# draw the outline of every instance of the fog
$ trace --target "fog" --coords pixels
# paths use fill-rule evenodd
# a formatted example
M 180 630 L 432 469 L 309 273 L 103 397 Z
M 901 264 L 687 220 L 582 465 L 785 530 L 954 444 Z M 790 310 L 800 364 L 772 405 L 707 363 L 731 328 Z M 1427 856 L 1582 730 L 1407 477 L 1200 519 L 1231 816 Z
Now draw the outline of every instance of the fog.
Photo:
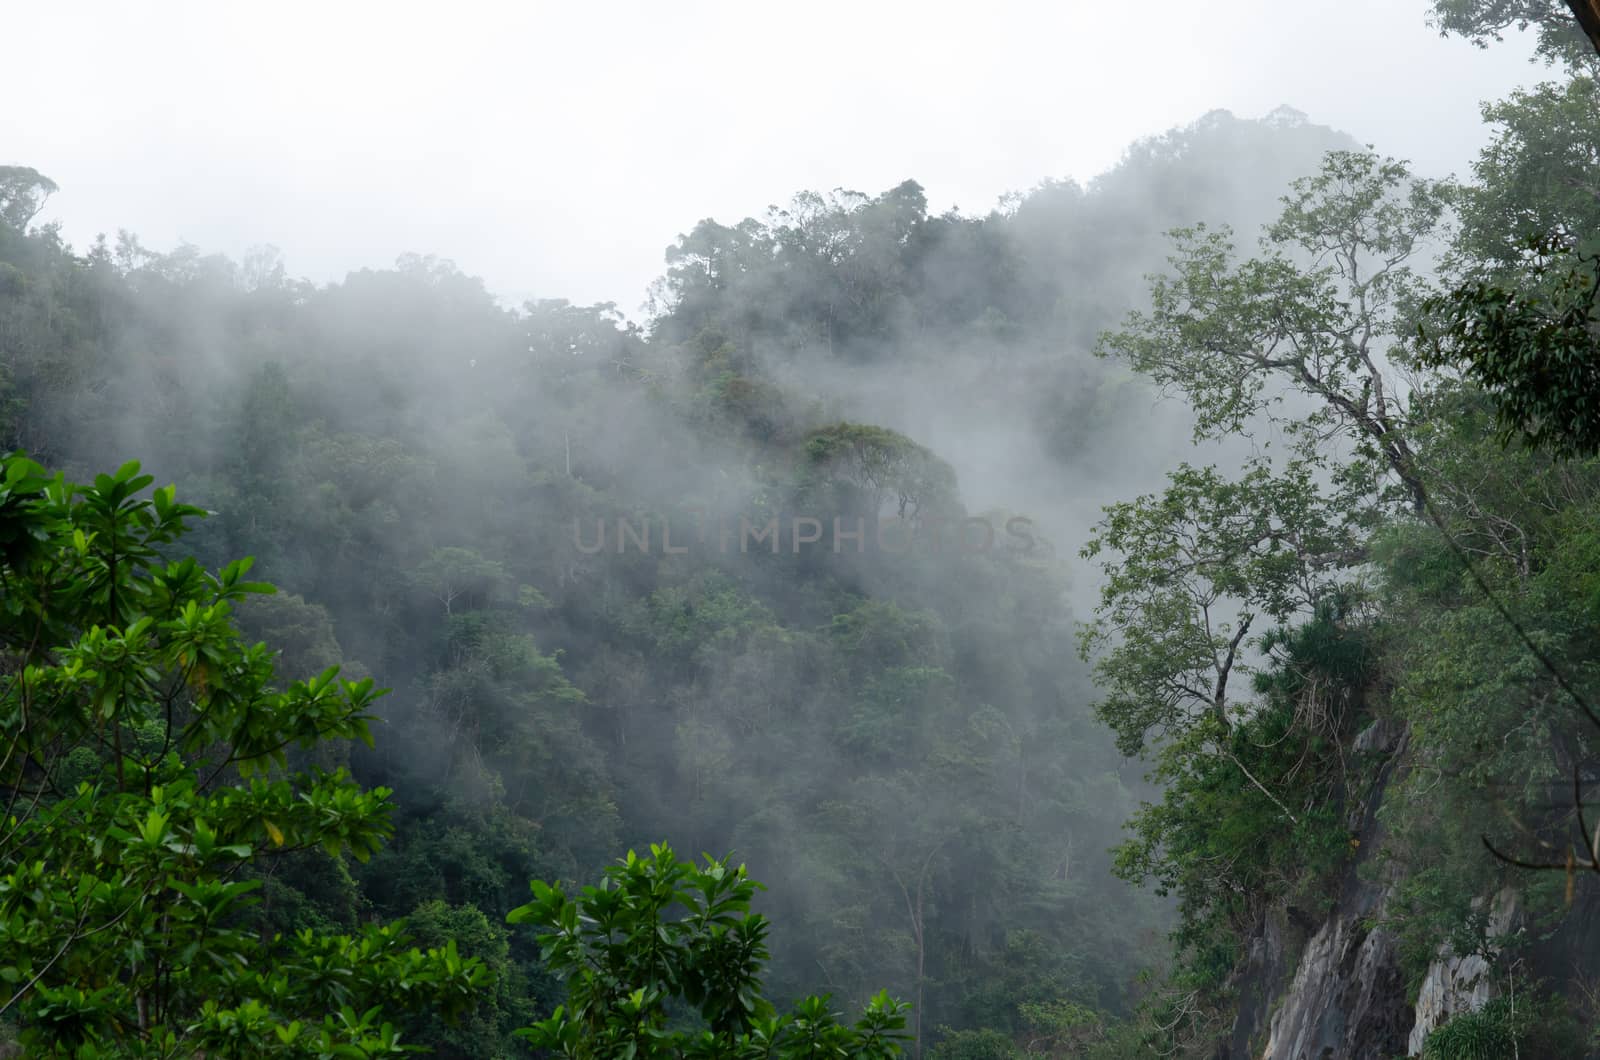
M 798 188 L 878 190 L 912 176 L 924 185 L 935 213 L 953 206 L 980 212 L 1047 177 L 1086 180 L 1110 168 L 1130 142 L 1192 121 L 1216 107 L 1254 118 L 1284 103 L 1435 173 L 1462 171 L 1483 139 L 1477 105 L 1537 76 L 1519 39 L 1487 52 L 1440 38 L 1426 25 L 1424 3 L 1365 0 L 1320 10 L 1249 0 L 1202 4 L 813 4 L 802 8 L 741 4 L 467 4 L 283 3 L 264 10 L 193 2 L 140 7 L 72 1 L 18 6 L 6 14 L 7 68 L 24 101 L 0 114 L 0 141 L 8 155 L 51 175 L 64 189 L 51 208 L 75 243 L 128 227 L 159 248 L 186 241 L 234 256 L 261 243 L 281 247 L 293 272 L 321 281 L 416 250 L 451 258 L 513 304 L 531 296 L 615 302 L 633 316 L 672 236 L 697 218 L 753 216 Z
M 1108 504 L 1160 489 L 1180 462 L 1237 470 L 1275 436 L 1271 425 L 1200 445 L 1186 404 L 1096 349 L 1148 296 L 1180 226 L 1231 227 L 1246 254 L 1294 181 L 1367 144 L 1433 177 L 1466 170 L 1487 139 L 1478 104 L 1542 77 L 1521 40 L 1487 51 L 1436 37 L 1423 5 L 1369 0 L 1318 11 L 1234 0 L 1210 5 L 513 5 L 43 6 L 7 14 L 12 79 L 35 88 L 0 117 L 0 163 L 32 167 L 61 187 L 26 231 L 0 225 L 0 420 L 5 443 L 82 477 L 135 458 L 213 514 L 189 546 L 211 566 L 245 554 L 284 594 L 240 608 L 246 633 L 272 642 L 295 677 L 333 663 L 390 687 L 377 744 L 322 758 L 397 791 L 396 838 L 369 866 L 289 861 L 276 898 L 297 924 L 411 915 L 438 902 L 488 919 L 477 941 L 516 970 L 484 1040 L 504 1044 L 515 1019 L 548 1013 L 559 993 L 530 938 L 502 925 L 531 877 L 586 883 L 623 851 L 666 839 L 685 852 L 733 853 L 771 886 L 774 996 L 827 991 L 854 1009 L 882 987 L 917 1001 L 920 1043 L 988 1031 L 1020 1038 L 1074 1005 L 1104 1028 L 1131 1017 L 1170 961 L 1175 902 L 1112 871 L 1128 824 L 1162 784 L 1117 749 L 1077 639 L 1102 580 L 1079 556 Z M 875 536 L 887 523 L 956 524 L 1028 527 L 1042 547 L 892 551 Z M 861 525 L 863 548 L 790 537 L 796 518 Z M 1239 650 L 1240 670 L 1268 657 L 1262 640 Z M 781 529 L 751 546 L 745 526 Z

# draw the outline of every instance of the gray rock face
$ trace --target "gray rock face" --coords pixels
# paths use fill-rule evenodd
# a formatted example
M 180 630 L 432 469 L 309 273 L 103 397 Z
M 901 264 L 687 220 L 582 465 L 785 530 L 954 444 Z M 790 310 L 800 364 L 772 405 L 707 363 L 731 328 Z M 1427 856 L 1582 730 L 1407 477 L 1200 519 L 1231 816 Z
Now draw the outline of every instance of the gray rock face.
M 1263 1050 L 1253 1053 L 1242 1047 L 1237 1027 L 1232 1051 L 1240 1058 L 1254 1056 L 1264 1060 L 1389 1060 L 1404 1053 L 1415 1016 L 1406 998 L 1395 937 L 1385 929 L 1368 927 L 1379 921 L 1394 892 L 1393 878 L 1369 879 L 1362 869 L 1382 846 L 1382 828 L 1375 813 L 1395 762 L 1402 756 L 1406 734 L 1377 724 L 1356 738 L 1362 749 L 1390 755 L 1367 792 L 1351 808 L 1350 824 L 1359 842 L 1359 855 L 1344 873 L 1337 902 L 1304 945 L 1287 987 L 1278 992 Z M 1248 1020 L 1253 1039 L 1263 1011 L 1258 1006 Z
M 1279 992 L 1264 1050 L 1252 1054 L 1249 1043 L 1258 1038 L 1271 991 L 1262 988 L 1285 970 L 1280 920 L 1270 917 L 1251 959 L 1256 972 L 1249 984 L 1258 1002 L 1243 1007 L 1228 1057 L 1260 1056 L 1260 1060 L 1381 1060 L 1418 1055 L 1428 1034 L 1456 1014 L 1479 1009 L 1498 993 L 1487 961 L 1480 955 L 1457 956 L 1444 949 L 1429 968 L 1415 1008 L 1408 1004 L 1393 934 L 1366 925 L 1381 920 L 1394 886 L 1360 881 L 1353 868 L 1339 905 L 1305 943 L 1289 984 Z M 1496 895 L 1491 904 L 1488 928 L 1491 937 L 1511 935 L 1521 922 L 1517 893 L 1508 889 Z
M 1398 963 L 1395 941 L 1389 931 L 1367 929 L 1365 919 L 1379 910 L 1391 891 L 1374 889 L 1356 902 L 1331 914 L 1305 948 L 1292 981 L 1274 1017 L 1262 1060 L 1389 1060 L 1404 1050 L 1412 1020 Z
M 1393 751 L 1398 745 L 1404 734 L 1403 724 L 1392 719 L 1377 719 L 1355 737 L 1351 745 L 1352 752 L 1385 753 Z
M 1273 1000 L 1287 973 L 1285 935 L 1293 933 L 1294 927 L 1285 915 L 1276 910 L 1269 913 L 1257 936 L 1252 940 L 1244 968 L 1234 983 L 1239 999 L 1227 1052 L 1223 1055 L 1230 1057 L 1252 1057 L 1252 1045 L 1267 1034 L 1267 1021 Z
M 1482 955 L 1474 954 L 1458 957 L 1445 948 L 1428 968 L 1415 1009 L 1415 1024 L 1409 1037 L 1407 1056 L 1419 1055 L 1428 1034 L 1455 1015 L 1480 1009 L 1497 994 L 1489 963 Z M 1490 937 L 1510 935 L 1518 921 L 1519 906 L 1517 894 L 1508 888 L 1496 895 L 1490 909 L 1488 932 Z
M 1352 740 L 1352 750 L 1381 756 L 1379 769 L 1365 791 L 1349 803 L 1346 824 L 1358 842 L 1358 856 L 1344 872 L 1333 908 L 1320 918 L 1288 905 L 1268 910 L 1233 985 L 1240 1000 L 1229 1041 L 1219 1047 L 1218 1060 L 1384 1060 L 1418 1056 L 1428 1035 L 1456 1015 L 1480 1009 L 1497 995 L 1501 986 L 1490 972 L 1495 953 L 1456 955 L 1444 947 L 1429 966 L 1415 1005 L 1410 1004 L 1399 966 L 1397 940 L 1388 930 L 1369 926 L 1383 923 L 1399 882 L 1391 869 L 1371 865 L 1385 838 L 1376 813 L 1394 769 L 1403 767 L 1408 739 L 1403 725 L 1377 721 Z M 1535 974 L 1559 980 L 1572 977 L 1574 969 L 1595 968 L 1600 947 L 1600 879 L 1580 878 L 1576 901 L 1554 934 L 1532 944 L 1525 953 Z M 1480 911 L 1488 905 L 1487 934 L 1490 939 L 1511 937 L 1525 925 L 1518 891 L 1508 888 L 1475 904 Z

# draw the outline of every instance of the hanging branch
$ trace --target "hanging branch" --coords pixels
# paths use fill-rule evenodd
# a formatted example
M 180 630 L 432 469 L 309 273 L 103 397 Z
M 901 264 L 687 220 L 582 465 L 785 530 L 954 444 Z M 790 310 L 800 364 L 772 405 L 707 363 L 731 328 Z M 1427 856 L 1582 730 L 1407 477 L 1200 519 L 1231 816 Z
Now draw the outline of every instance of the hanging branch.
M 1568 0 L 1568 4 L 1580 25 L 1598 52 L 1600 52 L 1600 0 Z

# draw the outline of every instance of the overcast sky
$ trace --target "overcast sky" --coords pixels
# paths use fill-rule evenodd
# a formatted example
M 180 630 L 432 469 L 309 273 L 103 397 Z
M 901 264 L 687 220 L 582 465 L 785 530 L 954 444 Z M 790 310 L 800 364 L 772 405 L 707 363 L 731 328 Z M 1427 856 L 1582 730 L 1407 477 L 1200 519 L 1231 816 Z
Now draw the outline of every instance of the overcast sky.
M 280 246 L 292 273 L 326 281 L 414 250 L 449 257 L 504 296 L 616 302 L 633 316 L 669 242 L 703 216 L 732 222 L 804 188 L 881 191 L 910 176 L 925 185 L 933 207 L 981 211 L 1046 177 L 1088 178 L 1114 164 L 1127 144 L 1221 108 L 1255 118 L 1285 103 L 1435 173 L 1464 170 L 1484 137 L 1477 104 L 1539 78 L 1521 39 L 1484 52 L 1427 28 L 1425 0 L 1344 0 L 1340 4 L 1290 5 L 1277 0 L 987 3 L 479 3 L 96 3 L 57 0 L 12 6 L 5 16 L 11 104 L 0 111 L 0 162 L 35 166 L 63 187 L 47 212 L 80 247 L 98 232 L 129 228 L 163 251 L 184 240 L 233 255 L 256 243 Z

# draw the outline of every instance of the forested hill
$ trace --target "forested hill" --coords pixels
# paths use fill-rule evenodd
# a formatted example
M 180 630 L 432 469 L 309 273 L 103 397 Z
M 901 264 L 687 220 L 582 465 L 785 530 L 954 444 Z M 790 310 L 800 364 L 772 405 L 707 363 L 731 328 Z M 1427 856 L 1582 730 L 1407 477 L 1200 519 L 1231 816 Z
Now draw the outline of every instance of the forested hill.
M 1095 1024 L 1131 1013 L 1139 972 L 1162 965 L 1168 919 L 1159 901 L 1110 877 L 1108 852 L 1134 808 L 1142 768 L 1124 763 L 1095 718 L 1063 591 L 1082 538 L 1061 526 L 1063 481 L 1100 482 L 1164 463 L 1160 451 L 1129 461 L 1130 415 L 1153 398 L 1120 367 L 1091 358 L 1092 337 L 1134 305 L 1167 252 L 1164 229 L 1200 219 L 1254 226 L 1293 178 L 1346 139 L 1284 110 L 1258 122 L 1219 114 L 1131 149 L 1122 165 L 1087 187 L 1047 182 L 987 216 L 932 215 L 913 181 L 877 195 L 805 192 L 760 220 L 699 223 L 670 247 L 649 323 L 632 324 L 613 308 L 542 301 L 509 310 L 454 264 L 416 256 L 321 287 L 297 280 L 269 249 L 235 263 L 189 247 L 157 253 L 127 232 L 84 249 L 63 245 L 54 226 L 0 227 L 1 444 L 82 478 L 131 458 L 213 513 L 186 542 L 210 566 L 243 554 L 284 591 L 241 608 L 246 633 L 282 650 L 282 672 L 309 676 L 334 663 L 390 687 L 373 751 L 350 752 L 357 779 L 397 790 L 396 836 L 366 866 L 312 852 L 281 859 L 267 878 L 265 916 L 282 929 L 405 916 L 427 942 L 450 936 L 503 971 L 493 1000 L 462 1028 L 411 1028 L 447 1056 L 511 1055 L 509 1030 L 549 1011 L 557 996 L 531 939 L 502 923 L 533 878 L 586 883 L 625 848 L 665 839 L 683 851 L 733 852 L 771 887 L 758 905 L 776 921 L 771 994 L 826 990 L 853 1008 L 879 987 L 922 1004 L 922 1036 L 1048 1034 L 1071 1011 Z M 992 549 L 791 549 L 723 549 L 705 527 L 782 516 L 877 515 L 885 501 L 958 518 L 973 494 L 998 535 Z M 656 527 L 650 549 L 615 550 L 620 520 Z M 664 552 L 660 522 L 670 522 L 688 552 Z M 1022 516 L 1039 547 L 1002 529 Z M 604 520 L 606 550 L 587 550 Z
M 1130 148 L 1119 166 L 1086 185 L 1047 181 L 984 215 L 930 213 L 922 186 L 803 192 L 758 218 L 684 221 L 642 318 L 551 298 L 511 308 L 455 264 L 420 255 L 317 286 L 265 248 L 237 263 L 188 246 L 156 252 L 129 233 L 70 248 L 50 218 L 48 174 L 0 166 L 0 919 L 0 1049 L 45 1056 L 378 1056 L 420 1044 L 443 1056 L 999 1060 L 1026 1056 L 1386 1060 L 1600 1056 L 1600 840 L 1589 805 L 1600 770 L 1600 60 L 1559 0 L 1435 0 L 1434 27 L 1484 46 L 1532 25 L 1547 81 L 1484 108 L 1486 145 L 1467 178 L 1424 173 L 1285 109 L 1252 121 L 1221 113 Z

